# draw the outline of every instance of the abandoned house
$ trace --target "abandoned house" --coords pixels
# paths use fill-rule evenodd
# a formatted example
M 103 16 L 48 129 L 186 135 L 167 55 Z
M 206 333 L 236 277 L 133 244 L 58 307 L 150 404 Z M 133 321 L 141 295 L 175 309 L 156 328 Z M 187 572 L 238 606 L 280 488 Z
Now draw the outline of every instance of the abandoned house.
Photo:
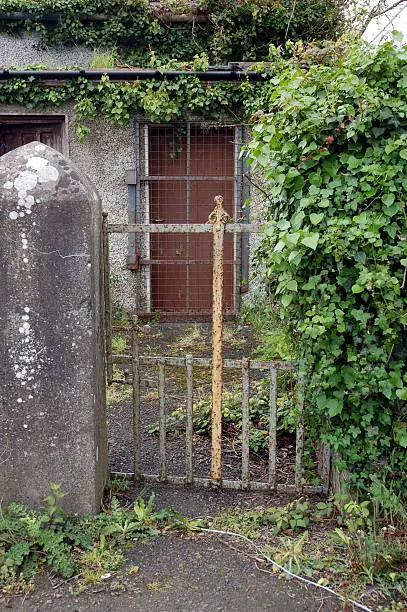
M 110 222 L 119 223 L 135 222 L 186 223 L 205 223 L 213 207 L 214 197 L 220 193 L 224 198 L 225 207 L 232 218 L 241 219 L 246 217 L 244 204 L 250 194 L 250 184 L 244 177 L 247 170 L 240 153 L 245 127 L 231 123 L 222 127 L 201 117 L 184 123 L 153 124 L 138 116 L 127 126 L 111 126 L 102 119 L 93 122 L 90 135 L 81 142 L 74 131 L 74 104 L 34 111 L 23 106 L 0 104 L 0 145 L 2 154 L 34 140 L 41 141 L 69 157 L 96 185 Z M 131 303 L 134 290 L 134 270 L 140 266 L 143 281 L 140 310 L 144 313 L 208 314 L 211 307 L 211 255 L 212 243 L 210 234 L 172 234 L 152 234 L 150 239 L 139 240 L 133 233 L 125 243 L 122 237 L 113 237 L 110 249 L 113 291 L 124 306 Z M 227 236 L 225 247 L 225 307 L 230 314 L 238 311 L 241 291 L 247 290 L 249 271 L 248 237 Z M 85 50 L 59 50 L 58 55 L 40 52 L 21 44 L 22 40 L 4 36 L 0 46 L 6 50 L 6 65 L 29 64 L 34 60 L 49 63 L 57 59 L 60 65 L 77 64 L 90 59 Z
M 259 218 L 261 206 L 260 192 L 254 189 L 240 148 L 249 132 L 236 115 L 220 121 L 202 113 L 192 113 L 184 121 L 149 121 L 146 116 L 136 115 L 126 126 L 109 124 L 99 116 L 92 121 L 90 134 L 81 141 L 75 132 L 75 106 L 73 100 L 61 105 L 38 107 L 32 104 L 4 104 L 4 95 L 0 100 L 0 152 L 4 153 L 30 141 L 38 140 L 55 148 L 71 159 L 94 183 L 99 192 L 110 223 L 205 223 L 213 207 L 214 197 L 219 194 L 224 197 L 224 206 L 232 219 L 242 221 L 249 220 L 248 198 L 251 198 L 251 218 Z M 211 308 L 211 236 L 207 234 L 170 233 L 142 237 L 135 235 L 112 237 L 110 249 L 112 290 L 115 299 L 125 306 L 132 304 L 135 290 L 135 269 L 140 271 L 139 312 L 184 315 L 208 315 Z M 9 33 L 8 28 L 30 23 L 31 15 L 9 11 L 0 13 L 0 67 L 30 69 L 91 66 L 92 47 L 84 45 L 44 45 L 39 49 L 40 35 L 24 25 L 17 34 Z M 249 290 L 250 268 L 249 236 L 235 234 L 226 237 L 224 260 L 225 288 L 225 311 L 232 314 L 238 312 L 242 294 Z M 288 25 L 302 29 L 303 36 L 314 36 L 312 28 L 317 21 L 316 13 L 305 24 L 303 15 L 291 17 Z M 192 31 L 206 17 L 199 14 L 169 16 L 165 12 L 161 20 L 192 22 Z M 262 47 L 262 53 L 267 52 L 270 39 L 259 30 L 259 36 L 255 42 Z M 326 24 L 328 9 L 320 6 L 322 22 Z M 7 70 L 3 70 L 0 85 L 8 80 Z M 44 14 L 38 22 L 42 28 L 42 21 L 53 20 Z M 242 55 L 245 51 L 239 48 L 232 52 Z M 230 72 L 227 65 L 222 67 L 225 73 Z

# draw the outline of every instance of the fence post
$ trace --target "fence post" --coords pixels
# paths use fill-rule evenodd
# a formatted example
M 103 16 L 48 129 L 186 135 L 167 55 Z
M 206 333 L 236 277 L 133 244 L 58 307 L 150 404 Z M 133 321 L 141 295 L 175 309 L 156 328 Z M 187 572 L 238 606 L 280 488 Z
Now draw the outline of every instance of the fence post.
M 131 348 L 132 388 L 133 420 L 132 424 L 133 430 L 133 453 L 134 479 L 136 483 L 140 480 L 141 470 L 141 435 L 140 412 L 140 372 L 139 349 L 138 340 L 137 319 L 133 315 L 133 321 L 131 335 Z
M 223 207 L 223 197 L 219 195 L 215 197 L 215 207 L 209 216 L 208 222 L 213 225 L 213 292 L 212 315 L 212 346 L 213 350 L 212 361 L 212 403 L 211 426 L 212 443 L 211 450 L 211 474 L 212 484 L 219 486 L 221 482 L 221 450 L 222 416 L 223 367 L 222 344 L 223 320 L 223 250 L 225 225 L 229 221 L 229 216 Z
M 108 212 L 102 212 L 102 229 L 103 251 L 103 264 L 104 286 L 104 297 L 105 319 L 105 340 L 106 362 L 107 382 L 110 386 L 113 378 L 112 349 L 112 317 L 110 291 L 110 266 L 109 245 L 108 222 Z

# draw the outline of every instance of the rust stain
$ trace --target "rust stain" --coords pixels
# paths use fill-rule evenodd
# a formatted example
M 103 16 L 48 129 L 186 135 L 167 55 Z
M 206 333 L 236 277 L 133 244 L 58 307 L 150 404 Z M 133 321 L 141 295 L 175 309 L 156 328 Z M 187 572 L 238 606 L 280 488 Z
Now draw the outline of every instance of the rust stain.
M 212 402 L 211 425 L 212 431 L 211 462 L 211 478 L 213 484 L 219 486 L 221 482 L 221 465 L 222 459 L 221 446 L 222 424 L 222 406 L 223 372 L 222 338 L 223 328 L 223 250 L 225 226 L 229 219 L 229 214 L 223 209 L 223 196 L 215 196 L 215 208 L 210 214 L 208 220 L 213 226 L 213 303 L 212 326 L 212 344 L 213 348 L 212 363 Z

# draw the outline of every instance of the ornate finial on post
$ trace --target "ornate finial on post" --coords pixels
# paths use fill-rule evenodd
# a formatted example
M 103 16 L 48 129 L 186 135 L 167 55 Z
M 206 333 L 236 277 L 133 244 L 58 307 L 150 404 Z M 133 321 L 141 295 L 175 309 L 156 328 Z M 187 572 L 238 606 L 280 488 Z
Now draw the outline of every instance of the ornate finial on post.
M 208 218 L 208 222 L 214 226 L 214 230 L 219 230 L 222 225 L 226 225 L 230 218 L 229 214 L 225 210 L 223 207 L 224 198 L 220 195 L 216 195 L 214 199 L 215 203 L 215 208 L 210 214 Z

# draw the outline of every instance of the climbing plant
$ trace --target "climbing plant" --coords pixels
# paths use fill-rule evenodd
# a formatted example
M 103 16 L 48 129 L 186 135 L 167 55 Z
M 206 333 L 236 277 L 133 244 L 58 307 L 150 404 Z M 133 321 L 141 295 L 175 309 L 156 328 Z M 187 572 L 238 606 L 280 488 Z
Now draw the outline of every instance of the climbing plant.
M 244 81 L 240 84 L 228 82 L 202 83 L 196 77 L 187 75 L 172 81 L 151 81 L 113 82 L 105 75 L 96 84 L 81 77 L 51 86 L 36 81 L 33 77 L 9 80 L 0 85 L 0 103 L 9 104 L 22 104 L 30 109 L 40 109 L 54 106 L 58 107 L 70 102 L 74 103 L 76 114 L 76 131 L 80 137 L 85 137 L 90 131 L 90 122 L 97 117 L 102 117 L 111 124 L 122 125 L 129 123 L 136 113 L 141 113 L 153 121 L 174 121 L 185 117 L 192 113 L 202 116 L 208 121 L 212 120 L 218 122 L 225 119 L 243 122 L 249 118 L 266 95 L 266 83 L 251 83 Z M 196 66 L 202 66 L 202 57 L 197 57 Z
M 277 70 L 270 86 L 268 112 L 258 119 L 247 153 L 252 165 L 263 168 L 269 191 L 269 219 L 258 257 L 266 263 L 270 288 L 281 305 L 281 317 L 299 339 L 300 365 L 306 380 L 308 409 L 318 417 L 320 431 L 336 452 L 338 468 L 348 471 L 350 485 L 363 490 L 369 489 L 372 475 L 379 474 L 387 487 L 405 492 L 407 465 L 407 410 L 406 335 L 407 242 L 406 219 L 407 180 L 407 49 L 393 41 L 374 49 L 360 41 L 338 42 L 308 49 L 298 44 L 290 61 L 276 57 Z
M 254 61 L 267 59 L 269 44 L 300 37 L 304 40 L 336 37 L 346 27 L 345 8 L 346 0 L 283 0 L 219 0 L 200 0 L 194 5 L 183 0 L 163 2 L 153 10 L 148 0 L 6 0 L 1 2 L 0 23 L 0 31 L 17 33 L 23 31 L 35 32 L 40 35 L 40 46 L 60 44 L 82 44 L 92 47 L 117 45 L 124 61 L 138 65 L 148 65 L 152 53 L 165 61 L 171 59 L 191 61 L 196 54 L 206 52 L 211 63 L 243 60 Z M 170 12 L 208 16 L 207 22 L 195 19 L 188 23 L 172 23 L 162 18 Z M 10 12 L 29 13 L 29 18 L 12 21 L 1 18 L 1 14 Z M 56 21 L 45 21 L 41 18 L 52 13 L 61 15 Z M 103 15 L 103 19 L 93 20 L 94 15 Z

